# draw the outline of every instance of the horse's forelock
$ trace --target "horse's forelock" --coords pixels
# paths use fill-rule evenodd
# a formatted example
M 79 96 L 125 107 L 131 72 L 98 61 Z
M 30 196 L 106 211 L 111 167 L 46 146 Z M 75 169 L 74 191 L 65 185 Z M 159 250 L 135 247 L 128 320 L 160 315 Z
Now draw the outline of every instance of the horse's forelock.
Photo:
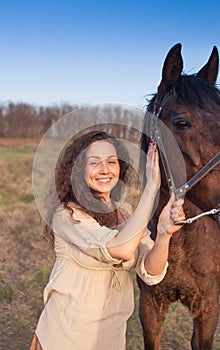
M 220 105 L 220 91 L 217 87 L 205 80 L 195 75 L 182 75 L 176 83 L 174 88 L 175 90 L 176 102 L 187 105 L 192 108 L 196 108 L 207 109 L 207 106 L 212 105 L 214 108 L 214 105 Z
M 215 106 L 220 106 L 220 90 L 217 85 L 212 84 L 206 80 L 199 77 L 195 74 L 191 75 L 183 74 L 181 76 L 172 87 L 173 92 L 174 90 L 173 96 L 168 103 L 168 106 L 171 102 L 173 104 L 175 98 L 175 102 L 179 104 L 183 104 L 187 106 L 195 109 L 199 108 L 207 110 L 208 106 L 215 109 Z M 148 109 L 149 112 L 153 113 L 156 101 L 162 101 L 165 96 L 160 94 L 155 94 L 151 100 L 149 100 Z M 161 106 L 157 105 L 157 109 Z

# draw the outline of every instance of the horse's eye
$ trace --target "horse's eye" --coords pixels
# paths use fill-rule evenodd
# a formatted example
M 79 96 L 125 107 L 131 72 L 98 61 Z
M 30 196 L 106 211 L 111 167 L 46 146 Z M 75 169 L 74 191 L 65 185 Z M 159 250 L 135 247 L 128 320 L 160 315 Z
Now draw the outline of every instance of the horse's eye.
M 181 117 L 177 117 L 179 118 L 176 118 L 172 120 L 172 124 L 177 131 L 181 131 L 191 128 L 192 124 L 191 123 L 188 119 Z

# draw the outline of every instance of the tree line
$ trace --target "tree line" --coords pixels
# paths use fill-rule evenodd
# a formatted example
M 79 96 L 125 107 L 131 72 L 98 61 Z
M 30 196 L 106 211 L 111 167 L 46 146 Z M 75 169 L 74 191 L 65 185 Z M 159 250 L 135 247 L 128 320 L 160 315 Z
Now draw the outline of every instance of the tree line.
M 35 106 L 31 104 L 20 102 L 17 103 L 11 102 L 0 104 L 0 138 L 40 138 L 49 131 L 52 137 L 60 137 L 60 135 L 67 137 L 82 131 L 91 126 L 95 129 L 101 129 L 107 131 L 120 138 L 137 140 L 139 137 L 139 132 L 143 117 L 143 111 L 133 108 L 110 104 L 91 106 L 83 106 L 67 104 L 47 106 Z
M 9 102 L 0 105 L 0 137 L 35 138 L 41 137 L 48 129 L 55 122 L 65 114 L 73 110 L 79 106 L 73 106 L 66 104 L 59 106 L 36 106 L 26 103 L 21 102 L 17 103 Z

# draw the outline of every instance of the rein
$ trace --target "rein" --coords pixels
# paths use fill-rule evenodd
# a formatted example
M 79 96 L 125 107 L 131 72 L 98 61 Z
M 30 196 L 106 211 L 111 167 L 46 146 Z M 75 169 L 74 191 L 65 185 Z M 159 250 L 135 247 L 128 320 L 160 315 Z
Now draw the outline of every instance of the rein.
M 218 153 L 189 180 L 184 184 L 178 188 L 176 188 L 175 184 L 169 164 L 165 149 L 162 138 L 162 135 L 159 124 L 159 117 L 164 107 L 167 103 L 173 93 L 173 90 L 171 90 L 165 96 L 162 101 L 157 111 L 156 100 L 153 107 L 154 123 L 152 131 L 152 136 L 157 144 L 159 149 L 160 155 L 164 170 L 169 190 L 170 193 L 174 192 L 176 199 L 183 198 L 187 192 L 211 171 L 220 161 L 220 152 Z M 209 215 L 220 214 L 220 208 L 215 208 L 205 212 L 204 212 L 192 218 L 177 223 L 177 225 L 182 225 L 188 223 L 188 224 L 193 222 L 199 218 L 205 215 Z
M 174 191 L 177 198 L 181 198 L 180 197 L 185 195 L 186 191 L 187 192 L 197 183 L 211 171 L 220 161 L 220 153 L 219 153 L 214 157 L 202 168 L 188 181 L 183 185 Z

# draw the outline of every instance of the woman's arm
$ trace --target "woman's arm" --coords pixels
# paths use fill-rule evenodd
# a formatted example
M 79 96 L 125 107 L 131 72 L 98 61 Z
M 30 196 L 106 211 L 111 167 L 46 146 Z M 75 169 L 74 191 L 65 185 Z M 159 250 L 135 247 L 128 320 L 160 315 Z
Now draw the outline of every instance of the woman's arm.
M 144 192 L 136 209 L 132 216 L 127 220 L 127 222 L 117 236 L 111 239 L 106 245 L 108 251 L 112 257 L 125 260 L 129 260 L 133 257 L 134 253 L 137 248 L 144 233 L 150 217 L 152 211 L 155 195 L 147 188 L 145 188 Z
M 160 180 L 159 157 L 158 152 L 155 143 L 151 142 L 148 152 L 147 157 L 146 169 L 147 183 L 144 190 L 138 205 L 132 216 L 128 220 L 119 234 L 108 242 L 106 246 L 109 252 L 112 257 L 127 260 L 131 259 L 133 256 L 135 251 L 139 244 L 150 218 L 156 194 L 160 186 Z
M 159 219 L 157 227 L 157 236 L 153 247 L 146 256 L 145 261 L 145 268 L 149 275 L 158 275 L 162 273 L 166 265 L 168 257 L 169 247 L 169 243 L 173 233 L 175 233 L 181 226 L 175 225 L 175 222 L 186 219 L 182 208 L 183 200 L 175 201 L 175 196 L 172 194 L 169 201 L 161 213 Z
M 140 242 L 147 225 L 149 221 L 157 191 L 160 185 L 160 180 L 159 157 L 158 152 L 154 143 L 151 142 L 147 156 L 146 174 L 147 178 L 147 182 L 139 203 L 133 215 L 129 219 L 118 235 L 108 242 L 106 246 L 109 252 L 112 257 L 127 260 L 131 259 Z M 158 224 L 158 235 L 154 246 L 147 256 L 145 264 L 148 273 L 157 274 L 157 271 L 161 272 L 164 268 L 167 260 L 170 237 L 173 233 L 182 227 L 174 225 L 174 221 L 181 220 L 185 218 L 182 208 L 183 200 L 175 202 L 174 196 L 172 196 L 170 200 L 162 212 Z

